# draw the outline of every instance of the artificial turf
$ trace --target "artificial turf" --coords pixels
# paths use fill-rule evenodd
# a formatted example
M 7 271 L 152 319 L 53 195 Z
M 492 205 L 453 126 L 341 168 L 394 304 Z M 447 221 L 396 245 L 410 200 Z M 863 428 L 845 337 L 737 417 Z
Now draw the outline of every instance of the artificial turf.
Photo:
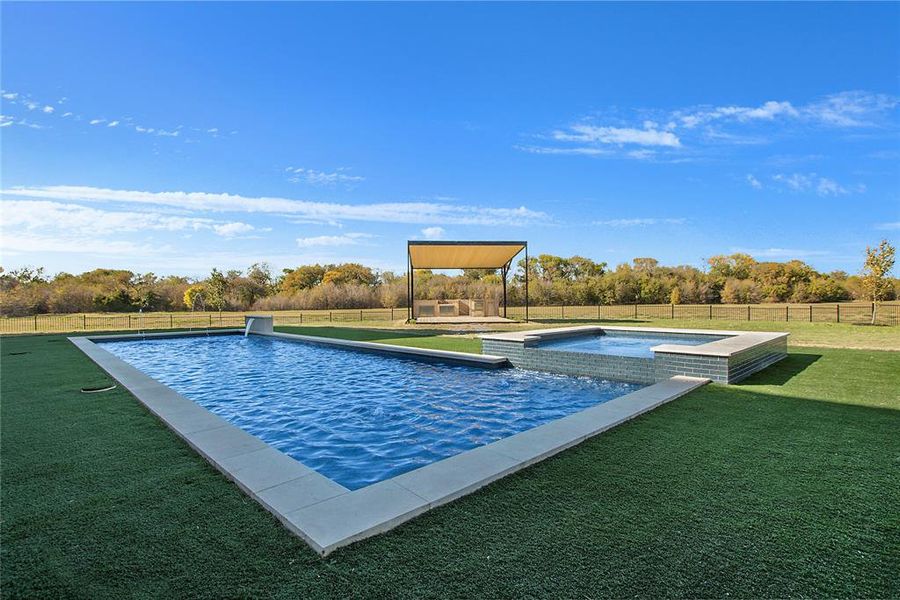
M 0 344 L 0 469 L 2 500 L 0 591 L 4 597 L 240 596 L 317 597 L 797 597 L 899 597 L 900 589 L 900 353 L 829 349 L 793 349 L 789 358 L 737 386 L 709 386 L 392 531 L 320 559 L 178 439 L 122 389 L 87 396 L 78 389 L 107 382 L 107 377 L 61 336 L 4 338 Z

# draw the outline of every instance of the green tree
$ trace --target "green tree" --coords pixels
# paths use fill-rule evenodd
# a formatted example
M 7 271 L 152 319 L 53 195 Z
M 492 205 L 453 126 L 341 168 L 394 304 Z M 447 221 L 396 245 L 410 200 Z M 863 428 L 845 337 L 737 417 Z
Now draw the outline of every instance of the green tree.
M 306 289 L 310 289 L 320 284 L 329 267 L 317 264 L 301 266 L 293 270 L 286 272 L 281 282 L 281 289 L 286 292 L 291 293 Z
M 873 304 L 872 317 L 872 324 L 875 324 L 877 304 L 884 299 L 892 287 L 888 277 L 895 263 L 895 249 L 885 238 L 876 248 L 867 247 L 865 260 L 862 272 L 864 289 L 868 292 Z
M 206 307 L 215 309 L 221 311 L 225 309 L 227 305 L 227 296 L 229 289 L 229 283 L 227 278 L 217 269 L 213 268 L 209 277 L 204 284 L 205 290 L 204 299 Z

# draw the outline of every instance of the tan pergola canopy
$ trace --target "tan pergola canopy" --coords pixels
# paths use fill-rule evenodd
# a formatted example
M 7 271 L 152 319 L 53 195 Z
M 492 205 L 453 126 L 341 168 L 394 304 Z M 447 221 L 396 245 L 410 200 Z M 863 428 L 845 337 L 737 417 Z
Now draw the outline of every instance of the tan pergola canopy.
M 512 268 L 512 261 L 521 251 L 525 251 L 525 320 L 528 321 L 528 249 L 527 242 L 521 241 L 408 241 L 408 263 L 407 294 L 408 320 L 412 320 L 415 294 L 415 269 L 483 269 L 500 270 L 503 290 L 503 317 L 507 317 L 507 278 Z
M 418 242 L 410 241 L 408 244 L 410 261 L 412 269 L 500 269 L 506 267 L 516 255 L 525 248 L 526 242 L 461 242 L 457 241 L 437 242 Z

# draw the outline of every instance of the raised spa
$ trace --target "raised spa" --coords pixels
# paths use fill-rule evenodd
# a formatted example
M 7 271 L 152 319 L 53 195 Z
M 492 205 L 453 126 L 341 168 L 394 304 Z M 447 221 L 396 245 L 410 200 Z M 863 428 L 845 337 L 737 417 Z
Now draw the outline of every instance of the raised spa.
M 598 377 L 645 384 L 651 384 L 678 375 L 707 378 L 718 383 L 735 383 L 784 358 L 787 352 L 787 333 L 770 332 L 715 331 L 630 327 L 583 326 L 540 330 L 486 334 L 482 336 L 483 352 L 505 357 L 517 367 L 561 374 Z

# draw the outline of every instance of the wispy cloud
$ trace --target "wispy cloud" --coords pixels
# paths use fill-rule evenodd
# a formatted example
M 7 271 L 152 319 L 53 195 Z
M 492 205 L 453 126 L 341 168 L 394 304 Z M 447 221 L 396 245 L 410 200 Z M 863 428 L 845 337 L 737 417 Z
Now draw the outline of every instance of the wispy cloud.
M 796 173 L 786 174 L 780 173 L 772 176 L 772 180 L 782 185 L 791 191 L 796 192 L 813 191 L 821 196 L 829 196 L 846 195 L 854 193 L 863 193 L 867 190 L 865 184 L 858 184 L 851 186 L 842 185 L 833 179 L 812 173 Z
M 800 249 L 772 247 L 767 248 L 731 248 L 731 253 L 741 253 L 750 255 L 757 259 L 762 258 L 785 260 L 813 258 L 833 255 L 831 251 L 823 250 Z
M 150 212 L 103 210 L 70 203 L 61 203 L 49 201 L 13 200 L 3 198 L 2 230 L 4 235 L 28 232 L 41 232 L 89 236 L 142 231 L 210 231 L 222 237 L 232 237 L 256 231 L 265 231 L 243 222 L 224 221 L 206 218 L 166 215 Z
M 422 236 L 427 240 L 439 240 L 443 238 L 445 234 L 444 228 L 435 226 L 433 227 L 427 227 L 422 229 L 421 232 Z
M 680 225 L 686 223 L 688 219 L 682 218 L 623 218 L 617 219 L 593 221 L 592 225 L 618 228 L 635 227 L 643 227 L 655 225 Z
M 771 143 L 773 137 L 789 131 L 797 135 L 806 129 L 851 128 L 868 128 L 891 125 L 896 127 L 896 110 L 900 103 L 900 98 L 891 95 L 860 91 L 845 91 L 798 104 L 788 100 L 769 100 L 757 105 L 703 105 L 673 110 L 660 109 L 631 111 L 632 118 L 622 118 L 620 111 L 615 109 L 587 116 L 568 126 L 535 136 L 552 142 L 514 146 L 519 150 L 535 154 L 562 154 L 641 159 L 652 159 L 660 162 L 668 155 L 682 153 L 687 149 L 695 150 L 715 146 L 741 146 Z
M 188 129 L 180 125 L 174 128 L 169 129 L 135 123 L 131 117 L 122 117 L 112 118 L 91 116 L 69 110 L 59 115 L 52 103 L 39 102 L 29 95 L 11 91 L 1 90 L 0 96 L 6 105 L 18 106 L 29 112 L 35 111 L 48 118 L 65 119 L 70 119 L 74 122 L 85 122 L 92 126 L 105 125 L 110 128 L 121 127 L 138 133 L 170 138 L 187 137 L 184 133 Z M 191 127 L 190 132 L 215 138 L 223 137 L 218 127 Z M 9 124 L 24 125 L 37 129 L 46 128 L 45 124 L 35 124 L 21 119 L 13 121 Z M 67 103 L 68 98 L 63 97 L 54 103 L 59 105 Z M 238 132 L 232 130 L 229 134 L 233 135 Z
M 534 146 L 520 145 L 513 148 L 534 154 L 569 155 L 585 155 L 592 156 L 607 155 L 613 153 L 609 150 L 600 148 L 588 147 L 576 147 L 564 148 L 541 146 Z
M 892 231 L 896 230 L 900 230 L 900 220 L 895 222 L 889 222 L 879 223 L 875 225 L 875 229 L 880 230 L 888 230 Z
M 295 200 L 277 197 L 252 197 L 223 193 L 191 192 L 156 192 L 110 189 L 82 186 L 41 186 L 37 187 L 15 187 L 0 191 L 4 196 L 44 199 L 68 202 L 100 202 L 173 207 L 190 211 L 264 213 L 279 214 L 319 221 L 347 220 L 381 222 L 435 224 L 490 225 L 505 225 L 514 226 L 550 222 L 548 214 L 523 207 L 513 208 L 501 208 L 432 202 L 404 202 L 361 204 L 343 204 Z
M 329 235 L 298 238 L 296 240 L 297 245 L 302 248 L 326 246 L 348 246 L 359 245 L 373 236 L 369 234 L 359 233 L 347 233 L 347 234 L 328 236 Z
M 763 185 L 755 176 L 751 174 L 746 174 L 746 180 L 750 186 L 756 189 L 762 189 Z
M 612 127 L 601 127 L 580 124 L 572 126 L 566 130 L 558 130 L 553 133 L 553 138 L 559 141 L 624 145 L 679 147 L 681 143 L 677 136 L 669 131 L 662 131 L 646 124 L 644 129 Z
M 300 167 L 288 167 L 285 171 L 289 174 L 288 179 L 292 182 L 302 182 L 317 186 L 333 186 L 337 184 L 351 185 L 359 183 L 365 180 L 364 176 L 352 175 L 348 172 L 350 168 L 342 167 L 330 172 Z

